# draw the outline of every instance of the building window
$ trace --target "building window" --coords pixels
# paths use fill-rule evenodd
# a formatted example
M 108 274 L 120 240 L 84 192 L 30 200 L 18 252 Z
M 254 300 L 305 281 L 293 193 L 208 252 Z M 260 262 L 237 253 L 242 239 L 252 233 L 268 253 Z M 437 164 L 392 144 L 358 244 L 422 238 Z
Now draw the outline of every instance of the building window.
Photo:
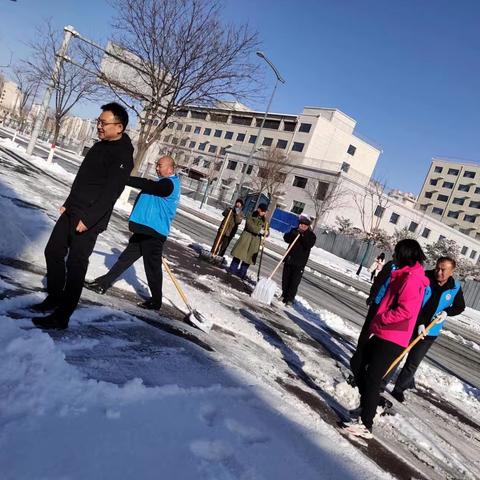
M 299 128 L 299 132 L 305 133 L 309 133 L 312 125 L 308 123 L 301 123 Z
M 196 144 L 196 142 L 194 141 L 190 141 L 189 146 L 190 150 L 191 149 L 195 148 Z
M 291 131 L 293 132 L 295 130 L 296 124 L 295 122 L 284 122 L 284 131 Z
M 470 254 L 470 259 L 474 260 L 477 254 L 477 251 L 476 250 L 472 250 Z
M 480 192 L 480 187 L 476 187 L 475 190 L 475 194 L 479 194 Z
M 297 201 L 293 201 L 291 212 L 297 214 L 297 215 L 301 214 L 304 210 L 305 206 L 305 203 Z
M 195 126 L 194 133 L 195 134 L 200 134 L 201 129 L 198 125 L 196 128 Z
M 217 149 L 217 146 L 215 145 L 210 145 L 209 148 L 208 152 L 209 151 L 211 153 L 216 153 Z
M 185 130 L 184 130 L 186 133 L 191 132 L 192 128 L 192 126 L 190 125 L 186 125 L 185 128 Z
M 436 207 L 432 208 L 432 213 L 435 214 L 439 215 L 443 215 L 444 209 Z
M 458 186 L 458 190 L 460 191 L 467 192 L 470 190 L 470 185 L 461 184 Z
M 453 199 L 452 204 L 460 205 L 464 205 L 465 199 L 463 198 L 459 198 L 457 197 Z
M 464 221 L 468 222 L 469 223 L 475 223 L 476 217 L 478 216 L 474 215 L 469 215 L 465 214 L 464 217 Z
M 237 116 L 233 115 L 235 116 L 232 116 L 232 124 L 242 125 L 251 126 L 252 120 L 252 118 L 251 117 L 247 117 Z
M 350 164 L 346 162 L 342 162 L 341 168 L 341 172 L 342 171 L 346 173 L 348 173 L 350 166 Z
M 211 161 L 207 160 L 204 160 L 203 163 L 203 167 L 205 168 L 209 168 L 211 164 Z
M 472 179 L 475 178 L 476 172 L 474 171 L 465 171 L 463 175 L 463 177 L 470 178 Z
M 173 123 L 169 123 L 167 126 L 168 129 L 173 129 L 175 124 L 176 123 L 171 122 Z
M 425 194 L 425 198 L 429 198 L 428 199 L 432 198 L 433 192 L 426 192 Z
M 191 112 L 191 118 L 195 119 L 206 120 L 207 114 L 206 112 L 192 111 Z
M 301 152 L 302 152 L 304 147 L 304 143 L 296 142 L 294 142 L 292 147 L 292 151 Z
M 408 230 L 413 233 L 415 233 L 418 227 L 418 223 L 412 221 L 409 226 Z
M 205 128 L 203 133 L 205 136 L 209 136 L 211 133 L 211 128 Z
M 434 172 L 437 173 L 442 173 L 443 169 L 442 167 L 438 166 L 437 165 L 434 169 Z
M 352 145 L 349 145 L 348 149 L 347 150 L 347 154 L 351 155 L 352 156 L 354 155 L 356 151 L 356 147 Z
M 466 255 L 468 251 L 468 247 L 464 246 L 463 246 L 461 250 L 461 254 L 464 255 Z
M 249 143 L 254 144 L 256 142 L 257 136 L 255 135 L 250 135 L 249 139 Z
M 226 131 L 225 134 L 224 138 L 227 139 L 232 139 L 233 137 L 233 132 L 231 131 Z M 237 139 L 238 141 L 238 138 Z
M 421 204 L 420 206 L 420 210 L 422 211 L 426 211 L 428 207 L 428 204 Z
M 330 183 L 318 181 L 318 183 L 316 195 L 316 199 L 321 200 L 325 200 L 326 197 L 328 192 L 329 184 Z
M 451 218 L 458 219 L 459 215 L 459 212 L 457 211 L 450 211 L 447 213 L 447 217 Z
M 177 124 L 176 130 L 179 131 L 181 131 L 183 127 L 183 125 L 181 124 Z
M 450 168 L 448 170 L 448 174 L 451 175 L 457 176 L 459 174 L 459 170 L 458 169 Z
M 431 232 L 431 230 L 425 227 L 423 230 L 422 235 L 422 237 L 427 239 L 427 237 L 428 239 Z
M 210 120 L 213 122 L 223 123 L 227 123 L 228 117 L 228 115 L 221 114 L 217 113 L 211 113 L 210 116 Z
M 435 186 L 437 185 L 438 181 L 438 179 L 431 179 L 430 181 L 430 185 Z
M 220 138 L 221 138 L 222 134 L 222 130 L 216 129 L 214 133 L 214 136 Z
M 203 142 L 205 143 L 200 143 L 198 147 L 198 150 L 205 151 L 207 143 L 208 142 Z
M 180 145 L 182 146 L 186 146 L 187 142 L 187 139 L 183 139 L 180 141 Z
M 229 160 L 227 165 L 227 169 L 235 171 L 238 163 L 237 161 Z
M 260 127 L 263 123 L 263 128 L 268 129 L 273 129 L 278 130 L 280 125 L 280 121 L 278 120 L 272 120 L 266 119 L 264 122 L 263 121 L 263 118 L 257 118 L 256 121 L 256 127 Z
M 271 146 L 273 142 L 273 138 L 265 137 L 264 138 L 262 144 L 264 146 Z
M 248 175 L 250 175 L 251 174 L 253 169 L 253 165 L 249 165 L 247 168 L 246 173 Z
M 449 197 L 446 195 L 440 194 L 437 196 L 437 200 L 443 202 L 447 202 Z
M 199 165 L 199 163 L 202 157 L 196 157 L 192 163 L 192 164 L 196 166 L 197 165 Z
M 276 147 L 280 149 L 286 149 L 288 144 L 287 140 L 279 139 L 277 142 L 277 143 Z
M 293 182 L 293 186 L 304 189 L 306 186 L 307 182 L 307 178 L 298 176 L 294 176 Z
M 245 140 L 245 136 L 247 136 L 243 133 L 238 133 L 236 139 L 236 141 L 243 142 Z
M 392 213 L 389 222 L 396 225 L 397 224 L 400 217 L 399 214 L 395 213 Z
M 480 209 L 480 201 L 470 201 L 469 205 L 471 208 Z
M 381 205 L 377 205 L 376 210 L 375 208 L 374 215 L 377 217 L 382 218 L 384 214 L 385 210 L 385 208 L 380 206 Z
M 439 237 L 439 241 L 447 240 L 446 239 L 446 237 L 444 235 L 440 235 Z
M 454 185 L 452 182 L 443 182 L 442 186 L 443 188 L 452 189 Z
M 173 136 L 171 144 L 172 143 L 173 145 L 177 145 L 178 144 L 178 140 L 180 140 L 176 137 L 174 137 Z

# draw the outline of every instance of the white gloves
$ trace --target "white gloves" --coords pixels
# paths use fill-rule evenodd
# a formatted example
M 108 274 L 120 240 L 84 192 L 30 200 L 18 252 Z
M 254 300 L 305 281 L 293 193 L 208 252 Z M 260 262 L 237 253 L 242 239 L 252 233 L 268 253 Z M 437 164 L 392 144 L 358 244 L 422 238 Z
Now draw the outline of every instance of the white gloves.
M 421 324 L 421 326 L 420 324 L 417 331 L 418 333 L 418 335 L 420 335 L 424 336 L 425 334 L 425 329 L 426 331 L 425 325 Z
M 440 324 L 444 322 L 445 321 L 447 317 L 447 313 L 445 311 L 441 311 L 435 318 L 435 324 Z

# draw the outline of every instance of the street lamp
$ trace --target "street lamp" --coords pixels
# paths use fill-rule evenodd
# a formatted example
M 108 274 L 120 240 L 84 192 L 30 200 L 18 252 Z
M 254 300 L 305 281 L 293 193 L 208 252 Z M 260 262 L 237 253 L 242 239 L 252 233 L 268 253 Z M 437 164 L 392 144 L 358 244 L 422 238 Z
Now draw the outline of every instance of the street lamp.
M 284 85 L 285 81 L 275 66 L 262 51 L 257 51 L 256 54 L 266 62 L 271 68 L 275 74 L 276 78 L 273 90 L 271 95 L 265 112 L 258 130 L 256 138 L 246 163 L 245 164 L 245 169 L 243 170 L 241 178 L 237 188 L 237 197 L 240 196 L 241 190 L 245 179 L 245 175 L 249 165 L 250 165 L 254 154 L 257 150 L 257 144 L 260 138 L 264 125 L 266 119 L 270 109 L 279 81 Z
M 222 148 L 225 150 L 224 158 L 217 180 L 217 184 L 215 190 L 219 191 L 220 190 L 221 182 L 226 165 L 227 164 L 228 156 L 230 152 L 226 151 L 233 147 L 233 145 L 232 144 L 228 144 L 228 145 Z

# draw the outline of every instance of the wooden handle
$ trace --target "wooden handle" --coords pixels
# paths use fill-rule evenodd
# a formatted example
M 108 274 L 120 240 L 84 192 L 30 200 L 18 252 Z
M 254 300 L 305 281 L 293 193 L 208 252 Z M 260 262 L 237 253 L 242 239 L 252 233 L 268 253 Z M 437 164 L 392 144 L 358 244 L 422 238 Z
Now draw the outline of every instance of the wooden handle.
M 435 324 L 438 316 L 436 316 L 423 332 L 416 337 L 402 352 L 392 363 L 383 377 L 384 378 L 394 369 L 415 345 L 425 337 L 430 330 Z
M 179 294 L 191 313 L 192 309 L 185 294 L 183 290 L 167 263 L 166 261 L 162 256 L 162 263 L 165 269 L 170 277 L 176 288 Z
M 294 240 L 290 245 L 285 253 L 278 263 L 277 265 L 271 274 L 268 279 L 271 280 L 274 275 L 280 266 L 283 261 L 291 250 L 296 242 L 299 238 L 300 237 L 300 233 L 298 233 L 296 238 Z
M 226 229 L 227 224 L 230 218 L 230 215 L 234 212 L 232 211 L 234 210 L 230 209 L 225 220 L 225 222 L 220 233 L 220 235 L 212 250 L 212 255 L 216 255 L 217 252 L 219 248 L 224 233 Z

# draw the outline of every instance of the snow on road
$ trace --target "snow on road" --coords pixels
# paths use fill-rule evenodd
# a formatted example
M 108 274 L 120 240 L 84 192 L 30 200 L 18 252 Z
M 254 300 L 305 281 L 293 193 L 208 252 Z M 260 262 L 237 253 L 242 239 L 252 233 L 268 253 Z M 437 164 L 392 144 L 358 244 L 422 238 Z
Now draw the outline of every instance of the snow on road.
M 474 478 L 480 475 L 478 463 L 480 408 L 478 392 L 434 368 L 422 365 L 419 378 L 422 394 L 411 394 L 407 405 L 394 416 L 379 417 L 374 434 L 389 450 L 376 452 L 381 460 L 372 461 L 374 453 L 353 447 L 319 411 L 326 399 L 349 409 L 356 406 L 359 394 L 345 382 L 344 371 L 358 332 L 339 317 L 299 301 L 294 308 L 262 307 L 251 301 L 248 294 L 222 281 L 225 274 L 214 269 L 188 277 L 198 261 L 188 246 L 190 238 L 178 231 L 172 234 L 169 262 L 178 274 L 192 303 L 216 321 L 210 336 L 182 324 L 178 315 L 142 318 L 145 313 L 135 307 L 131 297 L 148 293 L 141 261 L 116 284 L 126 296 L 100 296 L 86 290 L 67 331 L 48 334 L 31 327 L 27 306 L 42 298 L 43 249 L 69 185 L 58 183 L 53 176 L 67 183 L 72 179 L 56 167 L 43 166 L 52 176 L 40 175 L 0 152 L 2 173 L 0 183 L 0 222 L 5 226 L 0 246 L 0 256 L 25 261 L 27 266 L 0 264 L 0 460 L 2 479 L 107 478 L 246 479 L 391 478 L 389 472 L 403 479 L 415 472 L 418 478 Z M 107 271 L 127 242 L 126 215 L 113 218 L 109 230 L 100 236 L 87 274 L 91 278 Z M 168 278 L 164 279 L 166 311 L 184 308 Z M 397 457 L 390 450 L 403 457 L 406 470 L 388 468 Z

